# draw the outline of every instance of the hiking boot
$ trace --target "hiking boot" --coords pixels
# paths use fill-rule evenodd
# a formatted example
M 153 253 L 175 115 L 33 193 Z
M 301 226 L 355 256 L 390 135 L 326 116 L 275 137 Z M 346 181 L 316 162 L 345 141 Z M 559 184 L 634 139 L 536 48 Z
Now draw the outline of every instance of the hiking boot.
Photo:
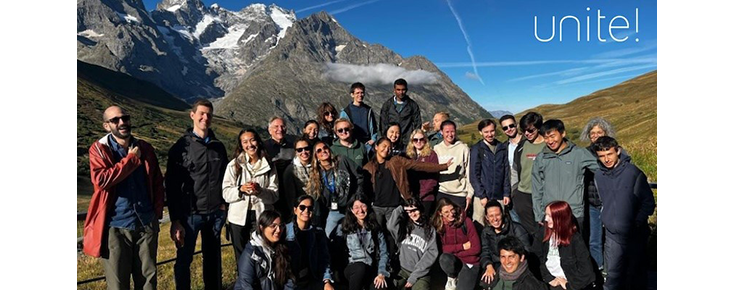
M 446 282 L 445 289 L 448 290 L 456 290 L 457 288 L 457 278 L 453 278 L 449 277 L 447 279 L 447 284 Z

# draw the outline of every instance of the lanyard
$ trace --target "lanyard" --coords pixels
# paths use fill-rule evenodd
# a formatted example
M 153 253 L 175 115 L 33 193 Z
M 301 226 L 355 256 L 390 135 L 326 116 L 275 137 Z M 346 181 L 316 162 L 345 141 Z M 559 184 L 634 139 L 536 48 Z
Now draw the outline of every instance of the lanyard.
M 325 174 L 321 177 L 323 178 L 323 182 L 326 187 L 330 192 L 330 193 L 334 194 L 336 190 L 335 179 L 334 173 L 333 169 L 329 171 L 325 171 Z M 329 178 L 327 178 L 331 175 L 332 178 L 330 182 Z

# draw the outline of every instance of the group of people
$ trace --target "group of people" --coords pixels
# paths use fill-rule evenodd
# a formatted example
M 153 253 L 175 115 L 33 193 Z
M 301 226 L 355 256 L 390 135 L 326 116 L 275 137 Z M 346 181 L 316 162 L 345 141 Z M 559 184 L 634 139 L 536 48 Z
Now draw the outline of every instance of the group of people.
M 645 176 L 613 137 L 613 128 L 605 119 L 595 118 L 584 128 L 581 139 L 590 141 L 590 146 L 582 149 L 567 139 L 562 120 L 543 121 L 541 114 L 529 112 L 517 123 L 512 115 L 479 121 L 478 130 L 483 139 L 471 147 L 456 138 L 456 125 L 445 111 L 434 114 L 432 131 L 428 122 L 422 124 L 418 104 L 407 95 L 407 81 L 398 78 L 393 85 L 395 94 L 382 105 L 379 119 L 364 101 L 365 86 L 357 82 L 350 86 L 351 103 L 338 113 L 331 103 L 319 105 L 317 119 L 307 121 L 298 140 L 287 139 L 285 120 L 274 116 L 267 125 L 270 139 L 264 140 L 255 129 L 242 129 L 232 155 L 228 158 L 226 148 L 210 128 L 214 108 L 208 100 L 195 101 L 189 114 L 194 124 L 169 150 L 165 178 L 162 174 L 152 145 L 132 136 L 132 119 L 123 108 L 111 106 L 103 112 L 103 126 L 108 133 L 89 148 L 93 194 L 84 228 L 84 253 L 102 259 L 109 289 L 128 289 L 131 275 L 136 289 L 156 289 L 157 236 L 165 197 L 171 221 L 170 235 L 177 248 L 174 276 L 177 289 L 190 289 L 190 270 L 197 238 L 201 234 L 203 281 L 206 289 L 222 289 L 221 232 L 223 226 L 232 242 L 238 271 L 235 289 L 429 289 L 437 271 L 447 275 L 445 289 L 593 289 L 601 284 L 595 273 L 605 269 L 604 289 L 645 289 L 645 250 L 648 233 L 647 219 L 656 206 Z M 496 126 L 500 126 L 509 139 L 501 143 L 495 138 Z

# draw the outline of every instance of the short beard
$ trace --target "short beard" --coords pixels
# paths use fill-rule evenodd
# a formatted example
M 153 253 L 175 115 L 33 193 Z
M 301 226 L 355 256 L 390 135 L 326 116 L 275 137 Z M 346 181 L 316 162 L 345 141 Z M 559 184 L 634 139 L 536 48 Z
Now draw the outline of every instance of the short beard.
M 131 135 L 132 131 L 129 126 L 128 129 L 128 133 L 125 135 L 120 132 L 120 131 L 115 129 L 111 130 L 111 134 L 117 138 L 122 139 L 128 139 Z

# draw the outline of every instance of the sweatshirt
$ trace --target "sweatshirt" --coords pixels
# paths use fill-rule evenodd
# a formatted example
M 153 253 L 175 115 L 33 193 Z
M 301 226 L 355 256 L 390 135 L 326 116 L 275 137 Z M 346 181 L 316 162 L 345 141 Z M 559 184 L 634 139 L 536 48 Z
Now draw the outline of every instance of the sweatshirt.
M 348 147 L 341 144 L 339 140 L 335 140 L 330 148 L 335 155 L 341 155 L 347 157 L 359 166 L 364 166 L 368 161 L 367 151 L 363 143 L 357 140 L 353 140 L 352 146 Z
M 444 142 L 438 144 L 432 149 L 438 154 L 439 163 L 444 163 L 453 157 L 451 166 L 447 170 L 440 172 L 439 181 L 439 192 L 454 196 L 461 197 L 473 196 L 473 190 L 469 182 L 468 173 L 469 160 L 470 152 L 469 147 L 458 139 L 455 143 L 447 146 Z
M 430 236 L 426 236 L 426 232 L 422 227 L 415 226 L 411 232 L 407 235 L 403 241 L 400 241 L 399 258 L 401 267 L 405 269 L 411 273 L 407 279 L 409 283 L 415 284 L 419 278 L 426 276 L 429 272 L 439 253 L 438 247 L 436 241 L 436 230 L 431 226 Z M 399 229 L 402 219 L 410 219 L 405 216 L 404 211 L 402 206 L 398 206 L 394 210 L 387 224 L 388 229 L 396 242 L 398 242 L 399 236 Z M 409 220 L 408 222 L 414 222 Z

